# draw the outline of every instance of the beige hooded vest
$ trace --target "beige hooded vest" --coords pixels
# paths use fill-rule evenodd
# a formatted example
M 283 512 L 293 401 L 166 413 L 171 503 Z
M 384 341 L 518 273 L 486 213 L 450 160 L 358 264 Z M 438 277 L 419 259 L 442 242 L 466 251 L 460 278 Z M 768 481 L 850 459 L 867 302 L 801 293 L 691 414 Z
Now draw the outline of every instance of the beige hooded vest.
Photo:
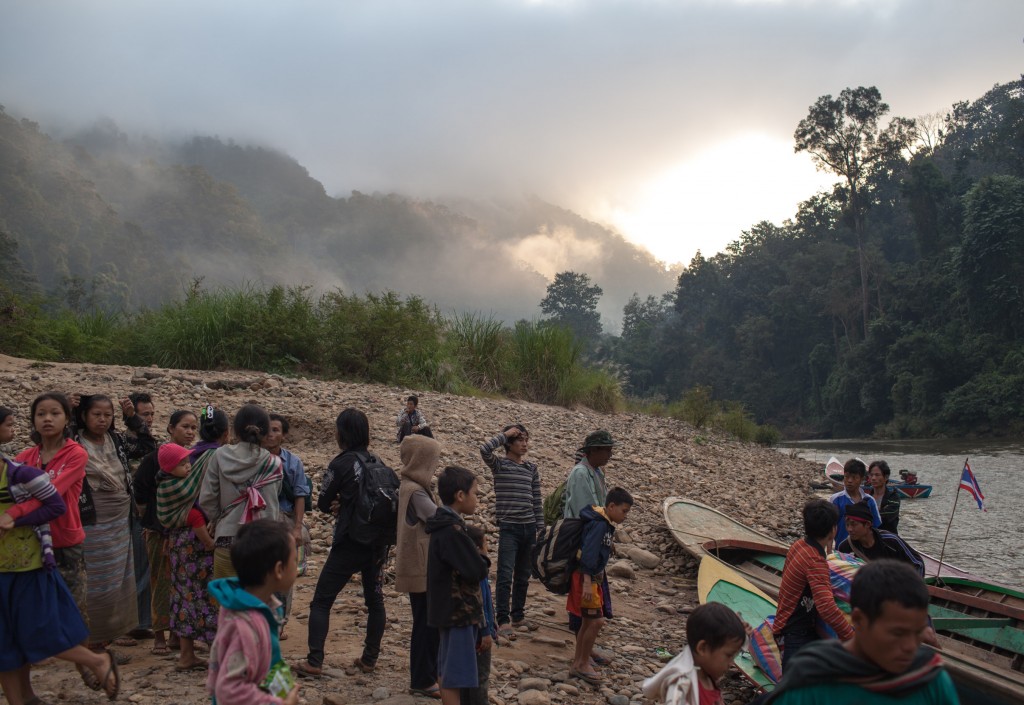
M 395 568 L 396 574 L 395 589 L 400 592 L 411 593 L 427 592 L 427 560 L 429 541 L 424 522 L 417 520 L 411 526 L 407 519 L 411 498 L 418 492 L 424 492 L 436 505 L 437 501 L 431 490 L 431 484 L 440 456 L 441 446 L 436 440 L 422 435 L 415 434 L 404 437 L 400 447 L 401 470 Z

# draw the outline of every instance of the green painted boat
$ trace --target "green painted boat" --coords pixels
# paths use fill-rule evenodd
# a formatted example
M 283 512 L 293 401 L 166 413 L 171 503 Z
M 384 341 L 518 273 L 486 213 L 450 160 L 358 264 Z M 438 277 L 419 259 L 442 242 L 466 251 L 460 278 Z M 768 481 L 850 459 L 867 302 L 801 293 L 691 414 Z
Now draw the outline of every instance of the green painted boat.
M 743 620 L 754 627 L 776 612 L 776 602 L 766 594 L 728 565 L 710 556 L 701 560 L 698 575 L 698 596 L 701 604 L 716 602 L 726 605 L 738 613 Z M 760 669 L 748 651 L 742 650 L 736 659 L 735 664 L 746 677 L 761 690 L 769 691 L 775 686 L 764 672 Z

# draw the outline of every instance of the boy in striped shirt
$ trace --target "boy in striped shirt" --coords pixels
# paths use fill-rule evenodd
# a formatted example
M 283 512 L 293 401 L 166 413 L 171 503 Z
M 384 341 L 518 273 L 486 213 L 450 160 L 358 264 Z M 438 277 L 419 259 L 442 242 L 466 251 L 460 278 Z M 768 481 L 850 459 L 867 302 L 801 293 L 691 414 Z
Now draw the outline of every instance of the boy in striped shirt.
M 521 424 L 506 426 L 501 433 L 481 445 L 480 452 L 483 460 L 491 470 L 494 484 L 496 520 L 499 528 L 498 561 L 495 601 L 495 608 L 499 635 L 511 639 L 515 638 L 514 628 L 525 624 L 525 605 L 531 573 L 530 562 L 531 552 L 539 534 L 545 531 L 539 471 L 535 464 L 524 459 L 528 451 L 529 433 Z M 499 445 L 505 449 L 504 458 L 494 454 Z

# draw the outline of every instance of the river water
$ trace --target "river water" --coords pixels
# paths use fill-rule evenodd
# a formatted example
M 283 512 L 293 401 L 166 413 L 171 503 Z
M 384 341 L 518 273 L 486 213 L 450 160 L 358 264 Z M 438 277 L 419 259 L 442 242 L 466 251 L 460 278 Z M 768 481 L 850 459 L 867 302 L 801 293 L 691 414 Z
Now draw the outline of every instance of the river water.
M 933 485 L 932 495 L 926 499 L 902 500 L 899 533 L 915 548 L 938 558 L 950 520 L 964 462 L 967 458 L 985 498 L 986 511 L 980 511 L 972 496 L 964 491 L 960 492 L 945 549 L 945 562 L 1019 589 L 1024 589 L 1024 486 L 1020 475 L 1024 459 L 1024 441 L 902 440 L 898 441 L 844 440 L 786 442 L 779 450 L 824 465 L 833 454 L 842 462 L 856 456 L 868 463 L 883 458 L 891 466 L 893 479 L 898 479 L 899 470 L 908 469 L 918 474 L 919 483 Z

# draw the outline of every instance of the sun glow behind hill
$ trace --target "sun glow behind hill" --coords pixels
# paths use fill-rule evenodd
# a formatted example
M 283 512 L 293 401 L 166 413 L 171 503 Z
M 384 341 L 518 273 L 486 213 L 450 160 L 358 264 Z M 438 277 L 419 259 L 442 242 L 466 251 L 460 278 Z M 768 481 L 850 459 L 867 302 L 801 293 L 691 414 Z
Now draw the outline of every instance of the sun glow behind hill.
M 640 184 L 618 203 L 607 203 L 595 209 L 595 217 L 613 225 L 628 239 L 647 248 L 659 259 L 667 263 L 688 263 L 699 248 L 706 257 L 719 252 L 753 225 L 764 220 L 779 223 L 795 214 L 799 203 L 821 190 L 829 189 L 835 176 L 817 171 L 806 153 L 794 154 L 792 142 L 761 134 L 747 133 L 714 145 L 690 157 L 680 158 L 674 166 Z

